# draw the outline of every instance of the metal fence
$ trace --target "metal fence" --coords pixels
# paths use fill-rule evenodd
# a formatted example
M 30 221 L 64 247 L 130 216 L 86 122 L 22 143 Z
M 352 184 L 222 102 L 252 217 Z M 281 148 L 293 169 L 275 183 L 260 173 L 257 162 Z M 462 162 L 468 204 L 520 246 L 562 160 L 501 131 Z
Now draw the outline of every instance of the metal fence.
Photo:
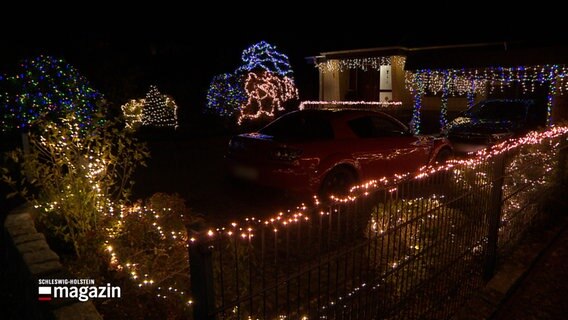
M 266 221 L 250 219 L 243 224 L 216 230 L 203 231 L 190 246 L 190 265 L 196 319 L 346 319 L 448 319 L 463 302 L 491 276 L 498 259 L 512 248 L 538 216 L 539 199 L 566 173 L 566 134 L 534 141 L 528 140 L 481 158 L 454 163 L 380 187 L 360 188 L 354 191 L 354 196 L 332 205 L 321 205 L 316 208 L 301 207 Z

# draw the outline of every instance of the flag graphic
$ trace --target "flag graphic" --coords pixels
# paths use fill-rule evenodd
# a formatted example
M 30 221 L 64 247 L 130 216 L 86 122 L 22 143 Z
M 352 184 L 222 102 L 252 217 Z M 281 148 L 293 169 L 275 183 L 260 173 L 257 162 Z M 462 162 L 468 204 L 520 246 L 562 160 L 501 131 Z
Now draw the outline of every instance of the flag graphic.
M 51 287 L 45 287 L 41 286 L 39 287 L 38 288 L 38 300 L 41 301 L 48 301 L 52 300 L 51 293 L 52 295 L 52 292 Z

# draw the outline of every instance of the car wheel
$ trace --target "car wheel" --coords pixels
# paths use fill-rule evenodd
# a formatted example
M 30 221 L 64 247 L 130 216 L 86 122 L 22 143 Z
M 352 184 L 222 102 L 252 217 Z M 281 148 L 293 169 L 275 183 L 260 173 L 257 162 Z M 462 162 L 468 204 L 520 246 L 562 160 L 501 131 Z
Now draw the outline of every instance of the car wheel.
M 435 163 L 439 164 L 443 164 L 447 162 L 453 155 L 453 153 L 450 149 L 446 148 L 442 148 L 437 154 L 435 158 Z
M 340 166 L 331 170 L 325 177 L 320 188 L 319 196 L 323 199 L 327 199 L 330 195 L 343 196 L 347 195 L 349 192 L 351 187 L 357 183 L 357 179 L 354 172 L 346 167 Z

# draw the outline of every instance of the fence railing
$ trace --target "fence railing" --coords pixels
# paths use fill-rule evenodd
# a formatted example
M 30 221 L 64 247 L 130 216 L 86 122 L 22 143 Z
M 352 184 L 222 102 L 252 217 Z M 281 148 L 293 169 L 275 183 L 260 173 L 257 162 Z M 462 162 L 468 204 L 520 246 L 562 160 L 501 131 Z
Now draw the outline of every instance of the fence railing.
M 190 265 L 196 319 L 382 319 L 449 318 L 471 293 L 484 283 L 492 274 L 499 256 L 508 253 L 538 216 L 539 199 L 561 179 L 566 177 L 566 140 L 568 135 L 564 131 L 515 142 L 480 157 L 452 163 L 392 182 L 373 183 L 353 190 L 353 196 L 331 205 L 320 205 L 314 208 L 300 207 L 265 221 L 250 219 L 242 224 L 214 230 L 204 230 L 190 246 Z

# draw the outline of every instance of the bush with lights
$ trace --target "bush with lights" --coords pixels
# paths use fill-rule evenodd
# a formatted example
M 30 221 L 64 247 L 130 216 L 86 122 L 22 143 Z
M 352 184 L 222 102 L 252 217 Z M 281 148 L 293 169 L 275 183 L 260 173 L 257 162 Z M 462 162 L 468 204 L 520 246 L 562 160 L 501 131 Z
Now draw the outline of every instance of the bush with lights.
M 261 41 L 244 50 L 241 57 L 242 63 L 233 73 L 228 73 L 215 76 L 211 82 L 207 96 L 207 111 L 229 121 L 240 125 L 245 121 L 264 117 L 270 119 L 274 117 L 277 113 L 285 110 L 285 104 L 298 98 L 298 91 L 294 83 L 292 69 L 287 56 L 279 52 L 276 47 L 264 41 Z
M 177 104 L 169 95 L 161 94 L 155 85 L 151 85 L 144 99 L 133 99 L 121 106 L 121 109 L 128 129 L 136 130 L 142 126 L 146 127 L 161 128 L 172 128 L 177 129 L 178 125 L 177 110 Z
M 2 180 L 14 188 L 16 194 L 20 194 L 38 209 L 38 219 L 55 238 L 70 244 L 78 257 L 88 256 L 100 246 L 102 239 L 99 231 L 113 215 L 116 205 L 127 200 L 132 182 L 130 178 L 137 165 L 143 165 L 148 153 L 145 147 L 118 129 L 121 125 L 114 121 L 107 121 L 102 125 L 81 129 L 80 122 L 72 113 L 61 120 L 61 124 L 46 120 L 37 120 L 29 135 L 30 147 L 29 154 L 20 149 L 9 152 L 8 156 L 15 167 L 19 167 L 21 174 L 3 169 Z
M 0 130 L 5 131 L 16 129 L 27 130 L 35 120 L 41 117 L 49 117 L 55 121 L 69 114 L 74 115 L 80 127 L 87 127 L 93 124 L 98 120 L 95 116 L 98 106 L 103 99 L 102 95 L 92 88 L 87 80 L 72 66 L 61 59 L 42 55 L 35 58 L 23 61 L 15 71 L 13 75 L 0 76 Z

